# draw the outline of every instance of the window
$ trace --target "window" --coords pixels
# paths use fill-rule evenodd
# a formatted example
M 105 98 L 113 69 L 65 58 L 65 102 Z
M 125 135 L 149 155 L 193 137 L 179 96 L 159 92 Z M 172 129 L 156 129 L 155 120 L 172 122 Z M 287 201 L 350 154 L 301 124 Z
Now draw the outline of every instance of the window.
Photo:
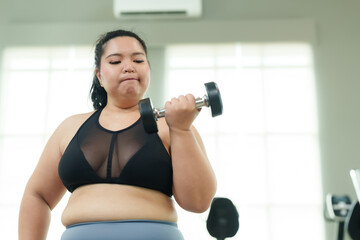
M 316 110 L 311 47 L 307 44 L 299 43 L 283 44 L 227 44 L 205 45 L 179 45 L 169 46 L 167 50 L 167 98 L 190 92 L 199 97 L 206 93 L 202 84 L 213 80 L 219 85 L 224 105 L 224 112 L 222 116 L 212 119 L 207 109 L 203 109 L 195 123 L 204 140 L 208 154 L 218 178 L 218 189 L 217 196 L 230 198 L 237 207 L 240 215 L 240 230 L 234 239 L 261 239 L 268 240 L 297 239 L 307 239 L 309 231 L 314 239 L 324 239 L 323 229 L 320 172 Z M 71 114 L 90 111 L 92 108 L 87 95 L 91 84 L 93 60 L 91 47 L 57 47 L 9 48 L 4 50 L 0 102 L 0 215 L 5 217 L 0 219 L 1 230 L 0 239 L 17 239 L 18 210 L 25 185 L 37 162 L 45 143 L 50 135 L 62 120 Z M 201 214 L 188 213 L 179 208 L 179 226 L 186 239 L 213 240 L 207 232 L 205 224 L 208 212 Z M 68 194 L 54 210 L 48 238 L 57 240 L 64 230 L 59 218 L 67 201 Z
M 311 46 L 305 43 L 281 43 L 261 44 L 245 43 L 241 44 L 174 45 L 167 47 L 167 98 L 191 92 L 198 98 L 205 94 L 203 83 L 213 81 L 218 84 L 222 97 L 224 108 L 223 115 L 213 119 L 208 109 L 204 109 L 194 123 L 204 140 L 208 155 L 218 178 L 218 189 L 217 196 L 230 198 L 237 207 L 240 217 L 240 230 L 233 239 L 264 239 L 268 240 L 307 239 L 309 231 L 314 239 L 324 239 L 322 212 L 320 159 L 319 154 L 315 94 Z M 196 215 L 179 209 L 179 226 L 187 239 L 212 239 L 206 229 L 207 213 Z
M 3 226 L 0 235 L 0 239 L 17 239 L 18 210 L 26 183 L 33 171 L 48 138 L 59 124 L 63 120 L 70 115 L 81 112 L 86 112 L 92 109 L 90 102 L 87 102 L 91 81 L 93 64 L 92 62 L 91 47 L 36 47 L 32 48 L 18 47 L 4 50 L 1 88 L 0 113 L 0 187 L 1 194 L 0 203 L 0 225 Z M 48 237 L 50 239 L 58 239 L 64 229 L 59 219 L 66 200 L 66 196 L 54 211 Z

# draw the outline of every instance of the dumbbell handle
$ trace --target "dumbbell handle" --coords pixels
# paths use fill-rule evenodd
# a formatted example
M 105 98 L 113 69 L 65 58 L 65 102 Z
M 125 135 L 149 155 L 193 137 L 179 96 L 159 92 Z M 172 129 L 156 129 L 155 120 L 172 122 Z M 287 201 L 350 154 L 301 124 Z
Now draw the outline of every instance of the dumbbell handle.
M 201 99 L 200 97 L 195 99 L 196 108 L 199 109 L 203 107 L 204 106 L 209 107 L 209 103 L 207 95 L 204 95 Z M 157 119 L 165 116 L 165 109 L 164 107 L 162 108 L 155 108 L 153 109 L 154 115 L 155 120 L 158 120 Z

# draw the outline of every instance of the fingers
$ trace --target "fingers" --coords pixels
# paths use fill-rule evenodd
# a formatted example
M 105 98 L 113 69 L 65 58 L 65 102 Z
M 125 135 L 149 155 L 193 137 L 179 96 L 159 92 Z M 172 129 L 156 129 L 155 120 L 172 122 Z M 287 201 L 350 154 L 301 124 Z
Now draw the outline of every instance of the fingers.
M 176 98 L 172 98 L 171 100 L 166 102 L 165 106 L 165 110 L 166 112 L 165 117 L 167 122 L 170 127 L 175 127 L 181 129 L 189 129 L 192 123 L 196 117 L 198 113 L 198 111 L 196 107 L 195 98 L 192 94 L 188 94 L 186 95 L 180 95 L 180 96 Z
M 173 98 L 169 101 L 167 101 L 165 105 L 175 105 L 180 109 L 184 109 L 182 110 L 188 109 L 192 109 L 196 107 L 195 101 L 195 97 L 191 94 L 186 94 L 188 95 L 181 95 L 176 98 L 175 97 Z

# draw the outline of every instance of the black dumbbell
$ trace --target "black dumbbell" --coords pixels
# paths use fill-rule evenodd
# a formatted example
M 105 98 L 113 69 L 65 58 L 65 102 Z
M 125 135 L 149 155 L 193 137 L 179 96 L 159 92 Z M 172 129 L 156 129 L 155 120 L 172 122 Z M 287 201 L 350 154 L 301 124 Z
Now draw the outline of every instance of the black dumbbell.
M 145 130 L 149 133 L 154 133 L 158 131 L 157 125 L 156 121 L 160 118 L 165 116 L 165 108 L 153 108 L 151 101 L 148 97 L 139 101 L 138 105 L 140 114 L 144 125 Z M 214 82 L 205 83 L 207 95 L 205 95 L 201 98 L 196 98 L 196 106 L 198 109 L 204 107 L 202 106 L 210 107 L 212 114 L 212 118 L 222 114 L 223 108 L 220 92 L 216 83 Z

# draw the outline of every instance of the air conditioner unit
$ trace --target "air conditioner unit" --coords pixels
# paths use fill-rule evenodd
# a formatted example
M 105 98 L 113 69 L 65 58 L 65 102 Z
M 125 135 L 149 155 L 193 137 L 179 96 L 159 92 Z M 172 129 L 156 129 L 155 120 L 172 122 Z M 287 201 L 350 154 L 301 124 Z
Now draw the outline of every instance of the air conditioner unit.
M 202 0 L 114 0 L 114 14 L 116 18 L 121 19 L 146 19 L 169 18 L 179 18 L 196 17 L 200 17 L 202 12 Z

